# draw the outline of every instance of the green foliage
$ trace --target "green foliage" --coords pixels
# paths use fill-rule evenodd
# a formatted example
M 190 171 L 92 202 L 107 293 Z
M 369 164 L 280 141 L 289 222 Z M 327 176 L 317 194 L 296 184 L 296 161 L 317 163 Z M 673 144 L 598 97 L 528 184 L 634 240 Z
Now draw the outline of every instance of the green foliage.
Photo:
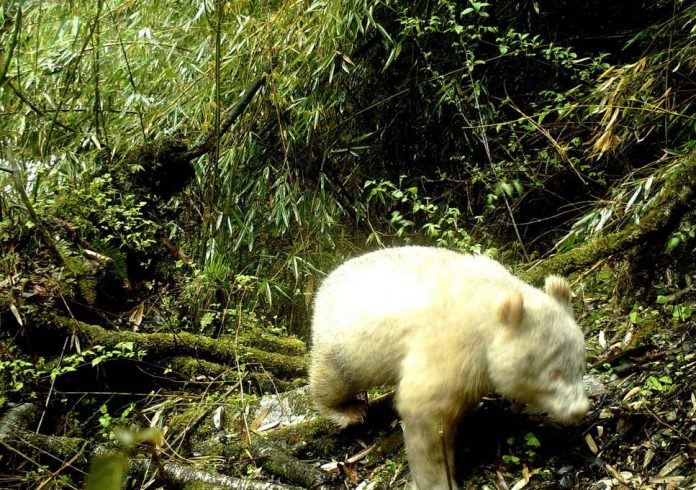
M 502 458 L 505 463 L 519 465 L 522 461 L 521 457 L 515 454 L 523 453 L 527 461 L 531 461 L 535 458 L 537 449 L 541 446 L 540 442 L 532 432 L 527 432 L 521 440 L 516 437 L 511 437 L 506 440 L 511 453 L 502 456 Z
M 146 209 L 147 203 L 134 194 L 119 192 L 112 182 L 112 176 L 108 174 L 93 179 L 84 187 L 71 185 L 62 189 L 57 199 L 49 199 L 43 203 L 44 214 L 54 214 L 71 220 L 79 229 L 88 243 L 93 242 L 96 248 L 113 260 L 122 275 L 125 268 L 125 260 L 120 250 L 129 250 L 142 253 L 147 252 L 156 241 L 155 235 L 158 229 L 158 225 L 148 218 Z
M 369 181 L 365 183 L 367 212 L 369 216 L 373 215 L 378 216 L 388 215 L 391 217 L 379 227 L 387 232 L 379 232 L 374 227 L 366 242 L 376 241 L 381 244 L 387 233 L 408 243 L 413 239 L 424 239 L 431 240 L 438 245 L 472 253 L 483 253 L 482 244 L 474 240 L 465 229 L 459 209 L 446 205 L 435 204 L 431 198 L 419 196 L 417 186 L 403 188 L 403 177 L 398 186 L 387 180 L 378 181 Z M 486 254 L 492 254 L 495 250 L 487 249 Z
M 79 232 L 92 249 L 111 258 L 116 269 L 125 277 L 124 249 L 140 252 L 153 245 L 157 231 L 165 229 L 196 265 L 194 321 L 210 325 L 209 307 L 243 299 L 246 307 L 265 306 L 303 323 L 312 286 L 342 256 L 387 239 L 435 243 L 464 250 L 486 247 L 492 233 L 544 250 L 555 237 L 545 233 L 563 218 L 586 213 L 557 248 L 564 251 L 589 236 L 635 220 L 655 196 L 660 176 L 642 168 L 656 158 L 648 151 L 617 157 L 638 143 L 679 151 L 696 141 L 690 115 L 694 6 L 660 2 L 644 8 L 656 20 L 629 43 L 630 50 L 649 50 L 624 63 L 619 47 L 605 54 L 578 41 L 593 26 L 546 23 L 568 5 L 441 0 L 431 2 L 336 0 L 309 2 L 278 2 L 152 3 L 94 6 L 83 3 L 55 2 L 26 10 L 0 99 L 4 115 L 0 123 L 6 142 L 22 150 L 29 191 L 43 215 L 77 220 Z M 83 184 L 81 178 L 93 170 L 96 153 L 122 155 L 145 143 L 176 137 L 189 145 L 218 126 L 222 113 L 263 73 L 266 81 L 253 102 L 211 153 L 195 162 L 197 175 L 190 192 L 169 203 L 183 218 L 177 226 L 150 221 L 143 198 L 114 191 L 110 174 Z M 0 208 L 26 236 L 34 224 L 18 217 L 2 196 Z M 582 203 L 597 195 L 608 196 L 609 205 L 588 210 Z M 688 226 L 669 240 L 669 252 L 693 234 Z M 251 290 L 233 285 L 239 274 L 257 278 Z M 96 296 L 88 280 L 77 283 L 87 301 Z M 13 228 L 0 219 L 0 236 Z M 12 33 L 6 28 L 0 34 L 6 46 Z M 599 15 L 588 5 L 585 21 Z M 149 161 L 132 161 L 132 167 L 148 167 Z M 379 205 L 373 187 L 386 195 Z M 495 223 L 484 235 L 480 223 Z
M 650 376 L 647 378 L 646 385 L 650 392 L 659 392 L 668 391 L 671 389 L 673 382 L 671 376 L 662 376 L 658 378 L 654 376 Z
M 611 192 L 611 198 L 607 200 L 604 206 L 596 206 L 572 224 L 571 230 L 556 245 L 556 249 L 560 251 L 568 250 L 590 237 L 615 230 L 619 227 L 639 223 L 642 215 L 655 201 L 666 176 L 671 169 L 673 165 L 679 165 L 675 161 L 672 165 L 651 174 L 647 178 L 637 179 L 633 175 L 614 188 Z
M 692 316 L 694 312 L 691 306 L 687 304 L 669 304 L 674 301 L 674 297 L 671 298 L 663 295 L 658 295 L 656 302 L 662 305 L 671 316 L 673 321 L 679 323 L 688 321 Z
M 628 173 L 610 193 L 609 199 L 597 205 L 574 223 L 570 232 L 556 245 L 559 250 L 566 250 L 587 237 L 639 222 L 642 213 L 654 200 L 665 177 L 679 165 L 679 157 L 692 149 L 696 141 L 696 129 L 691 116 L 693 112 L 693 98 L 689 95 L 693 90 L 693 51 L 695 46 L 693 35 L 685 35 L 696 20 L 696 6 L 683 4 L 668 20 L 655 23 L 635 36 L 629 44 L 636 44 L 649 40 L 652 49 L 633 63 L 610 66 L 598 76 L 594 87 L 574 102 L 569 102 L 563 112 L 563 118 L 578 116 L 582 122 L 596 128 L 587 143 L 589 156 L 599 160 L 604 156 L 630 150 L 656 137 L 662 139 L 663 155 L 652 161 L 641 160 L 637 171 Z M 694 237 L 692 226 L 687 222 L 671 235 L 665 246 L 667 254 Z
M 682 221 L 677 229 L 672 232 L 665 246 L 665 253 L 671 253 L 693 241 L 696 236 L 696 224 L 690 221 Z
M 212 335 L 231 334 L 257 323 L 270 330 L 307 324 L 314 288 L 333 265 L 365 248 L 405 243 L 435 244 L 468 252 L 496 254 L 496 239 L 514 237 L 530 257 L 557 242 L 557 250 L 568 250 L 586 239 L 640 222 L 681 157 L 696 146 L 693 118 L 695 7 L 687 2 L 644 4 L 644 26 L 605 17 L 604 9 L 619 13 L 631 8 L 623 4 L 445 0 L 424 2 L 368 0 L 183 2 L 165 1 L 132 3 L 46 2 L 27 4 L 21 17 L 15 1 L 0 9 L 0 120 L 1 144 L 16 149 L 26 191 L 59 249 L 63 264 L 49 264 L 45 284 L 24 276 L 30 259 L 45 267 L 44 244 L 6 172 L 1 172 L 0 229 L 3 274 L 20 276 L 46 303 L 17 306 L 38 309 L 62 297 L 90 310 L 99 294 L 89 253 L 101 254 L 120 280 L 128 277 L 127 263 L 148 268 L 148 256 L 167 236 L 186 256 L 175 265 L 185 280 L 162 287 L 153 301 L 167 316 L 151 328 L 192 329 Z M 245 112 L 215 144 L 215 151 L 194 161 L 196 176 L 190 188 L 163 203 L 123 185 L 117 172 L 107 173 L 107 156 L 131 156 L 121 161 L 133 174 L 148 168 L 171 140 L 188 146 L 219 129 L 221 115 L 237 101 L 240 93 L 262 75 L 265 83 Z M 47 391 L 37 389 L 83 367 L 92 368 L 114 359 L 139 359 L 144 353 L 127 343 L 108 350 L 98 346 L 54 360 L 30 363 L 9 352 L 0 363 L 3 381 L 0 401 Z M 667 318 L 678 329 L 693 318 L 693 305 L 664 294 L 653 307 L 631 311 L 627 326 L 651 339 L 651 324 Z M 130 451 L 151 435 L 129 435 L 122 451 L 93 464 L 87 488 L 120 487 Z M 686 363 L 678 360 L 635 383 L 642 402 L 673 393 Z M 106 436 L 115 425 L 126 425 L 134 411 L 93 400 L 88 408 Z M 535 458 L 540 444 L 532 433 L 510 439 L 502 461 L 516 465 Z M 687 215 L 665 243 L 665 253 L 686 255 L 694 237 L 693 215 Z M 387 461 L 382 480 L 392 482 L 403 470 L 404 462 Z M 566 19 L 579 9 L 588 25 L 600 17 L 603 31 Z M 587 312 L 591 325 L 600 328 L 608 322 L 600 310 Z M 13 307 L 26 291 L 11 286 Z M 155 222 L 153 208 L 163 211 L 163 222 Z M 616 377 L 620 371 L 608 365 L 605 376 Z
M 98 421 L 103 430 L 102 436 L 106 438 L 112 437 L 115 435 L 119 436 L 118 432 L 119 428 L 125 426 L 128 422 L 131 414 L 135 408 L 135 404 L 131 403 L 123 409 L 118 417 L 115 417 L 110 414 L 108 406 L 105 404 L 100 405 Z M 112 432 L 113 429 L 116 432 Z

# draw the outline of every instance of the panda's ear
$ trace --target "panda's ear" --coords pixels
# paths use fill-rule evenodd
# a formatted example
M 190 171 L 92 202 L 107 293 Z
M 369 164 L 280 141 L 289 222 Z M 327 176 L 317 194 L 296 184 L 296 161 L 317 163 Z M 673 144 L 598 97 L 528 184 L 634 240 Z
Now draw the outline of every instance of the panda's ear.
M 546 276 L 544 289 L 547 294 L 558 301 L 563 306 L 570 309 L 571 294 L 570 287 L 566 279 L 560 276 L 554 275 Z
M 512 292 L 503 299 L 498 306 L 498 320 L 505 325 L 517 328 L 521 325 L 524 313 L 524 302 L 522 296 L 519 292 Z

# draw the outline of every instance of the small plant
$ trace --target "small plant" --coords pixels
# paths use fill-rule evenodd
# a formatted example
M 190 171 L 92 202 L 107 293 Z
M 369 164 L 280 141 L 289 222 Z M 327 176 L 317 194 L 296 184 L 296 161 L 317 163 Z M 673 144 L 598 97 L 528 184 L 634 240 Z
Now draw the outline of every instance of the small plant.
M 670 253 L 685 245 L 696 238 L 696 224 L 689 222 L 681 224 L 671 235 L 665 246 L 665 252 Z
M 115 436 L 115 432 L 110 431 L 115 427 L 122 427 L 127 425 L 130 415 L 135 408 L 135 404 L 131 403 L 123 409 L 118 417 L 116 418 L 110 414 L 108 406 L 105 404 L 100 405 L 99 410 L 100 414 L 98 418 L 99 423 L 103 429 L 108 429 L 101 434 L 105 437 L 110 438 Z
M 523 444 L 522 454 L 524 455 L 526 460 L 532 460 L 535 458 L 537 449 L 542 445 L 536 436 L 532 432 L 528 432 L 523 437 L 521 441 L 518 437 L 511 437 L 506 440 L 506 442 L 509 447 L 510 452 L 507 454 L 502 456 L 503 461 L 508 464 L 520 465 L 521 461 L 520 456 L 514 454 L 515 447 Z
M 642 392 L 645 396 L 649 396 L 657 392 L 659 393 L 672 391 L 671 390 L 673 386 L 673 381 L 671 376 L 666 375 L 658 377 L 652 376 L 648 377 L 645 384 L 647 389 Z
M 156 233 L 160 227 L 148 217 L 146 209 L 147 203 L 134 194 L 117 191 L 118 186 L 113 184 L 113 178 L 109 173 L 95 178 L 85 186 L 76 186 L 72 183 L 66 183 L 64 188 L 60 190 L 60 199 L 47 199 L 44 205 L 44 212 L 53 215 L 57 214 L 73 221 L 90 244 L 97 241 L 107 247 L 106 253 L 114 249 L 147 252 L 157 240 Z
M 657 303 L 663 305 L 667 312 L 671 314 L 672 320 L 677 323 L 686 322 L 693 316 L 693 310 L 689 305 L 683 304 L 669 304 L 675 299 L 662 295 L 658 295 L 657 299 Z

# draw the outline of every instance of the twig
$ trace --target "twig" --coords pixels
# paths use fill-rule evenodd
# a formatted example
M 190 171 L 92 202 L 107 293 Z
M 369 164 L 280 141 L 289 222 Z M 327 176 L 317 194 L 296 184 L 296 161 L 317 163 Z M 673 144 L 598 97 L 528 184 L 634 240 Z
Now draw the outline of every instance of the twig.
M 245 480 L 204 471 L 189 466 L 176 463 L 165 463 L 162 468 L 160 476 L 179 484 L 197 483 L 198 482 L 208 484 L 213 487 L 235 490 L 299 490 L 301 487 L 297 487 L 274 483 Z M 142 460 L 140 461 L 131 461 L 131 466 L 137 467 L 147 465 L 149 461 Z
M 36 490 L 40 490 L 44 487 L 50 483 L 55 480 L 55 476 L 57 476 L 62 473 L 64 469 L 69 468 L 75 469 L 73 463 L 84 454 L 84 445 L 83 448 L 78 452 L 69 460 L 63 463 L 63 465 L 55 472 L 53 476 L 48 478 L 37 487 L 36 486 Z M 84 474 L 83 470 L 78 470 L 79 472 Z M 77 488 L 71 486 L 69 488 Z
M 448 490 L 452 490 L 452 484 L 450 476 L 450 462 L 448 458 L 447 446 L 442 421 L 439 422 L 439 428 L 438 432 L 440 437 L 441 443 L 441 447 L 444 464 L 447 477 Z
M 36 460 L 16 449 L 10 445 L 5 442 L 4 440 L 0 439 L 0 445 L 1 445 L 11 452 L 14 453 L 27 461 L 31 463 L 44 472 L 52 476 L 55 474 L 46 467 L 37 462 Z
M 529 257 L 525 246 L 521 236 L 519 232 L 518 227 L 514 218 L 514 215 L 510 206 L 507 198 L 503 192 L 502 196 L 508 211 L 512 225 L 522 250 L 525 260 L 529 261 Z
M 57 124 L 58 116 L 68 98 L 66 95 L 71 87 L 76 78 L 76 74 L 85 52 L 85 50 L 91 39 L 98 20 L 98 14 L 91 23 L 90 27 L 78 56 L 72 61 L 72 70 L 68 71 L 62 93 L 55 113 L 48 130 L 42 150 L 43 150 L 43 154 L 47 154 L 51 144 L 53 130 Z
M 35 112 L 39 117 L 44 117 L 48 113 L 54 112 L 57 114 L 63 111 L 63 109 L 51 110 L 45 110 L 38 107 L 21 92 L 10 80 L 6 80 L 6 84 L 12 91 L 20 100 L 22 102 L 29 106 L 31 110 Z M 56 126 L 73 133 L 77 133 L 77 130 L 57 120 L 57 115 L 54 119 Z
M 122 57 L 124 61 L 130 85 L 133 93 L 139 93 L 139 90 L 135 82 L 127 52 L 125 49 L 123 40 L 121 34 L 120 29 L 114 29 L 118 38 L 118 44 L 120 48 Z M 147 133 L 142 110 L 143 104 L 142 99 L 138 102 L 137 112 L 143 139 L 147 140 Z M 118 25 L 115 17 L 114 10 L 110 10 L 110 15 L 114 25 Z M 103 47 L 107 46 L 106 43 Z
M 239 334 L 242 324 L 242 302 L 244 298 L 245 291 L 243 288 L 240 300 L 237 306 L 237 324 L 235 332 L 234 345 L 234 354 L 237 373 L 240 398 L 243 404 L 244 410 L 242 410 L 242 418 L 248 443 L 251 445 L 251 437 L 250 430 L 246 413 L 247 404 L 243 384 L 243 375 L 241 371 L 241 363 L 239 357 Z

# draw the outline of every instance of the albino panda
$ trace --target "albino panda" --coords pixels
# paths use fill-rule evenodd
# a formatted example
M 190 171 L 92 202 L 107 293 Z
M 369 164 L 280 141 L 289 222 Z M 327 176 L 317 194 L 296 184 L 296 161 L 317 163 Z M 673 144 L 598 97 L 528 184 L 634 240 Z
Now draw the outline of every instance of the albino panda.
M 589 410 L 589 402 L 583 390 L 582 378 L 585 367 L 584 337 L 572 316 L 569 284 L 562 278 L 553 275 L 546 279 L 545 291 L 538 290 L 516 278 L 497 262 L 487 257 L 466 255 L 442 249 L 422 247 L 402 247 L 377 251 L 347 261 L 326 278 L 317 293 L 313 321 L 313 342 L 310 372 L 310 388 L 320 412 L 340 426 L 362 422 L 367 406 L 355 396 L 368 388 L 384 385 L 397 385 L 396 407 L 403 420 L 406 450 L 415 487 L 422 490 L 456 488 L 453 478 L 453 445 L 456 426 L 461 416 L 476 405 L 482 395 L 493 389 L 503 396 L 538 406 L 563 423 L 579 420 Z

